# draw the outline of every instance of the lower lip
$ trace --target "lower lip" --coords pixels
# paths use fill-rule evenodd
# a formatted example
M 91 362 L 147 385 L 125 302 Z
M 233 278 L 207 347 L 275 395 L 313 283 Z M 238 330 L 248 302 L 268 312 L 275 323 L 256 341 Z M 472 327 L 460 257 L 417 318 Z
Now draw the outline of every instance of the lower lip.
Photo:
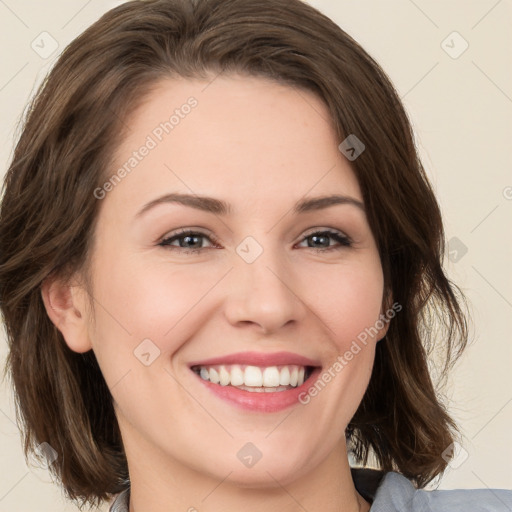
M 307 380 L 300 386 L 285 391 L 267 392 L 252 392 L 239 389 L 230 385 L 224 386 L 212 383 L 203 379 L 193 371 L 194 375 L 213 393 L 220 398 L 242 409 L 260 412 L 275 412 L 280 411 L 299 403 L 299 396 L 303 393 L 307 392 L 308 389 L 317 378 L 321 372 L 321 368 L 315 368 Z

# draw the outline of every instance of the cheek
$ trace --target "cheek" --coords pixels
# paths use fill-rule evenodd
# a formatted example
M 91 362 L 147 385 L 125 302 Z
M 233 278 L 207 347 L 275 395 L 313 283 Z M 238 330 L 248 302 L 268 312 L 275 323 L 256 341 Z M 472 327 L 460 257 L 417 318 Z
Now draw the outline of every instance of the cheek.
M 347 345 L 359 335 L 374 326 L 379 317 L 381 310 L 383 291 L 383 277 L 379 261 L 342 266 L 336 269 L 326 269 L 325 275 L 316 269 L 315 282 L 314 301 L 311 305 L 322 319 L 323 324 L 329 328 L 328 332 L 332 340 L 334 340 L 340 350 L 345 350 Z
M 150 408 L 155 402 L 159 389 L 164 389 L 162 396 L 167 397 L 166 393 L 175 388 L 174 380 L 163 371 L 168 365 L 169 358 L 191 339 L 203 322 L 207 321 L 210 310 L 206 311 L 207 302 L 204 297 L 225 272 L 220 271 L 218 278 L 215 271 L 201 272 L 182 266 L 176 270 L 170 270 L 170 265 L 136 265 L 118 260 L 116 265 L 105 265 L 99 273 L 95 292 L 96 306 L 96 327 L 94 333 L 94 351 L 103 375 L 113 397 L 114 403 L 122 409 L 124 415 L 136 422 L 141 413 L 139 402 L 144 402 Z M 157 406 L 156 410 L 148 410 L 153 416 L 161 411 Z
M 117 350 L 132 353 L 144 339 L 150 339 L 162 353 L 173 352 L 178 349 L 200 324 L 198 316 L 204 319 L 207 315 L 205 308 L 209 305 L 207 295 L 212 288 L 221 281 L 229 267 L 220 265 L 200 265 L 154 262 L 149 263 L 139 256 L 136 261 L 120 258 L 114 263 L 97 264 L 99 269 L 94 299 L 102 306 L 97 308 L 96 317 L 101 351 L 104 345 L 113 344 Z
M 317 380 L 302 397 L 302 403 L 314 408 L 315 417 L 324 424 L 333 425 L 333 432 L 342 432 L 356 411 L 366 390 L 372 371 L 378 334 L 377 324 L 381 310 L 383 286 L 383 277 L 378 259 L 375 264 L 352 265 L 333 273 L 331 268 L 330 279 L 321 280 L 328 284 L 321 292 L 316 288 L 318 310 L 322 323 L 328 327 L 327 334 L 330 341 L 328 352 L 329 364 L 324 367 Z
M 145 338 L 152 338 L 162 351 L 177 349 L 172 344 L 189 324 L 197 325 L 198 315 L 204 316 L 212 299 L 208 296 L 217 285 L 229 287 L 233 277 L 225 274 L 231 269 L 228 264 L 199 263 L 195 264 L 157 261 L 149 264 L 142 257 L 135 261 L 118 259 L 113 262 L 104 258 L 104 263 L 98 264 L 99 271 L 94 297 L 101 306 L 97 312 L 98 319 L 108 330 L 115 329 L 124 338 L 129 337 L 132 349 Z M 343 340 L 355 336 L 364 329 L 374 324 L 378 317 L 381 307 L 383 280 L 379 262 L 369 259 L 341 264 L 308 264 L 295 272 L 291 286 L 301 300 L 321 319 L 322 323 Z M 219 297 L 217 291 L 212 294 Z

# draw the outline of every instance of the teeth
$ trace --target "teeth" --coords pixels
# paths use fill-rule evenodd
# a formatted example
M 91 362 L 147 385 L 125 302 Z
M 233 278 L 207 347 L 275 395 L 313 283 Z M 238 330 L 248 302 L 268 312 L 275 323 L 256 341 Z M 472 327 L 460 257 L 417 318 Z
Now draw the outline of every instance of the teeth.
M 300 385 L 304 382 L 305 374 L 305 368 L 303 367 L 299 367 L 298 372 L 298 385 Z
M 239 365 L 233 365 L 231 368 L 230 375 L 231 385 L 234 386 L 240 386 L 244 384 L 244 373 L 241 369 Z
M 220 377 L 218 372 L 215 368 L 211 368 L 209 371 L 209 377 L 211 382 L 214 383 L 219 383 L 220 381 Z
M 292 371 L 290 373 L 290 385 L 293 386 L 297 386 L 298 380 L 298 372 L 297 367 L 293 367 Z
M 263 376 L 263 386 L 268 388 L 269 387 L 274 387 L 279 386 L 280 382 L 280 375 L 278 370 L 276 366 L 270 367 L 264 369 Z
M 229 373 L 224 366 L 221 366 L 219 372 L 220 383 L 223 387 L 229 384 L 231 379 L 230 380 L 230 375 Z
M 290 373 L 289 369 L 286 365 L 280 372 L 280 380 L 279 384 L 282 385 L 286 386 L 290 384 Z
M 242 389 L 258 392 L 270 392 L 281 391 L 302 385 L 305 379 L 306 369 L 304 366 L 289 365 L 279 366 L 273 366 L 261 368 L 256 366 L 246 365 L 248 366 L 233 364 L 235 365 L 219 365 L 204 367 L 200 367 L 198 372 L 201 378 L 210 382 L 224 386 L 230 385 Z
M 244 383 L 246 386 L 261 387 L 263 384 L 263 379 L 261 370 L 259 367 L 251 366 L 246 366 L 244 374 Z
M 288 390 L 289 388 L 288 386 L 270 387 L 256 387 L 240 386 L 236 386 L 240 389 L 249 391 L 254 392 L 264 392 L 268 393 L 284 391 Z

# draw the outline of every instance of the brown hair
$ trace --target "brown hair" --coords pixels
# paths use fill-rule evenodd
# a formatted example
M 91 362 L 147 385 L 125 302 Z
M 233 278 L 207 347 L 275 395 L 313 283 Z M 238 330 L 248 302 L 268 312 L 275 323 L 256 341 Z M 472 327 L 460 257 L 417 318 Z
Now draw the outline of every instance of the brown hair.
M 441 454 L 452 442 L 457 428 L 437 396 L 427 364 L 436 336 L 447 353 L 441 376 L 445 376 L 467 343 L 467 324 L 461 305 L 465 297 L 443 272 L 444 234 L 440 210 L 416 151 L 412 129 L 395 89 L 378 64 L 348 35 L 326 16 L 299 0 L 152 0 L 128 2 L 106 13 L 66 48 L 32 100 L 6 179 L 0 214 L 0 296 L 10 351 L 6 363 L 15 387 L 17 419 L 22 425 L 25 455 L 45 441 L 60 454 L 50 468 L 61 481 L 69 499 L 99 504 L 129 486 L 128 468 L 111 396 L 92 350 L 82 354 L 72 352 L 47 314 L 41 297 L 41 283 L 51 275 L 66 277 L 87 268 L 100 203 L 92 193 L 105 182 L 113 152 L 122 139 L 124 122 L 158 80 L 174 77 L 211 79 L 215 74 L 234 72 L 267 78 L 317 94 L 328 106 L 340 142 L 353 133 L 365 144 L 365 151 L 351 163 L 361 188 L 369 222 L 378 246 L 383 269 L 385 290 L 404 308 L 390 323 L 387 335 L 377 345 L 375 363 L 368 389 L 346 432 L 357 460 L 365 465 L 372 451 L 381 469 L 399 471 L 421 487 L 443 472 L 448 462 Z

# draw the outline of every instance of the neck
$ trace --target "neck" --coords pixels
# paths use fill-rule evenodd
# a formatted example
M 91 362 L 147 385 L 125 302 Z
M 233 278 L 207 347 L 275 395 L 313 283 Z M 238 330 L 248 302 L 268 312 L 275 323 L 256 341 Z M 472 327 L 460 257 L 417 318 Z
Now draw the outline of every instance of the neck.
M 219 512 L 229 510 L 242 510 L 246 512 L 327 512 L 368 512 L 371 506 L 357 492 L 354 486 L 347 457 L 345 444 L 342 443 L 318 465 L 295 480 L 281 481 L 273 476 L 271 471 L 267 471 L 268 477 L 265 483 L 259 482 L 254 486 L 246 482 L 242 483 L 233 479 L 230 472 L 220 478 L 195 470 L 164 454 L 159 450 L 138 440 L 135 444 L 125 443 L 131 483 L 129 512 L 172 512 L 176 511 L 199 512 Z

